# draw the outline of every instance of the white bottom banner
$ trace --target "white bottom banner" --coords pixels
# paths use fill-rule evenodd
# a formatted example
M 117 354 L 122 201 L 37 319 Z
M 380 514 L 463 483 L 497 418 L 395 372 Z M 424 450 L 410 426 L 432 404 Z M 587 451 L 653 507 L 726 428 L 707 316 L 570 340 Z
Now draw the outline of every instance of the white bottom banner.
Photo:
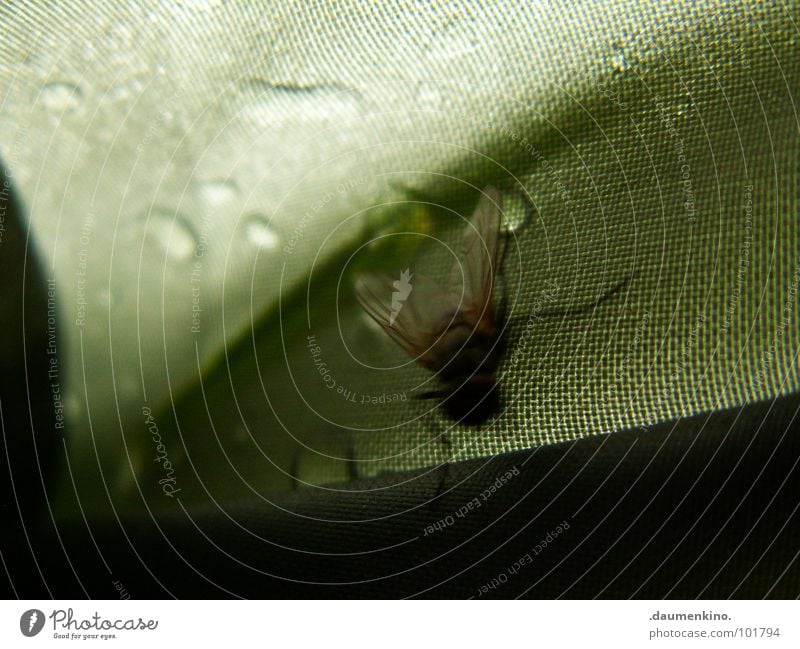
M 412 646 L 487 647 L 520 642 L 525 646 L 556 646 L 575 643 L 604 647 L 633 647 L 686 644 L 691 646 L 734 644 L 745 647 L 798 647 L 797 620 L 800 615 L 800 603 L 793 601 L 490 601 L 482 602 L 422 601 L 73 601 L 5 601 L 0 609 L 0 647 L 59 645 L 63 647 L 107 642 L 118 647 L 156 647 L 205 646 L 222 641 L 232 647 L 255 646 L 320 646 L 351 649 L 366 643 L 384 648 L 407 649 Z

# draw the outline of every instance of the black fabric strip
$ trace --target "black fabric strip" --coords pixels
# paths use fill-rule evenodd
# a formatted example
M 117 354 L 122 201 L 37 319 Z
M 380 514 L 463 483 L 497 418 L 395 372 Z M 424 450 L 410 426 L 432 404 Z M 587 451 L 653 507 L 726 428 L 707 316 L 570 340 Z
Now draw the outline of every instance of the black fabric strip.
M 318 489 L 266 496 L 263 501 L 227 503 L 223 512 L 213 506 L 186 512 L 178 507 L 155 518 L 97 519 L 58 527 L 72 565 L 59 550 L 51 525 L 38 530 L 33 542 L 45 579 L 39 578 L 25 545 L 2 549 L 17 596 L 36 598 L 50 592 L 59 597 L 117 598 L 120 585 L 132 598 L 282 597 L 339 597 L 726 598 L 797 597 L 800 593 L 800 438 L 797 423 L 800 394 L 637 430 L 423 471 L 349 483 L 332 492 Z

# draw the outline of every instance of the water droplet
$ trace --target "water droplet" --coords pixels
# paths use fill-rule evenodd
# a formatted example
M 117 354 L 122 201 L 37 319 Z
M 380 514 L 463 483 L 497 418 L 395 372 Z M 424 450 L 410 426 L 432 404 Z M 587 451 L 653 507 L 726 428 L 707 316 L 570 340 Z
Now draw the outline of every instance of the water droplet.
M 80 104 L 83 94 L 80 88 L 74 84 L 63 82 L 55 82 L 47 84 L 43 87 L 40 95 L 40 99 L 43 105 L 50 110 L 60 112 L 68 112 L 76 109 Z
M 478 28 L 475 22 L 468 18 L 457 18 L 449 21 L 441 30 L 441 34 L 437 40 L 433 53 L 442 58 L 450 59 L 464 56 L 475 50 L 479 42 Z
M 130 81 L 129 86 L 132 93 L 136 95 L 142 94 L 144 89 L 145 85 L 141 79 L 135 78 Z
M 259 123 L 270 126 L 282 125 L 289 122 L 308 121 L 336 121 L 359 118 L 362 112 L 362 97 L 357 91 L 336 85 L 319 85 L 305 86 L 279 83 L 275 84 L 259 79 L 251 79 L 244 83 L 242 94 L 246 103 L 242 109 L 242 115 Z
M 441 93 L 439 87 L 435 84 L 423 81 L 419 84 L 417 92 L 417 102 L 420 108 L 425 109 L 438 109 L 442 101 Z
M 108 91 L 107 96 L 113 101 L 124 101 L 128 99 L 130 94 L 129 88 L 124 83 L 119 85 L 115 86 Z
M 197 237 L 189 221 L 180 213 L 157 207 L 150 216 L 147 228 L 148 236 L 155 240 L 161 248 L 175 261 L 183 261 L 187 259 L 195 252 L 197 244 Z
M 244 228 L 246 239 L 253 245 L 262 250 L 271 250 L 277 247 L 279 241 L 279 237 L 274 231 L 270 222 L 266 217 L 260 214 L 253 214 L 245 218 Z
M 611 64 L 614 69 L 618 72 L 625 72 L 630 66 L 626 59 L 623 51 L 619 49 L 615 49 L 612 55 L 611 60 Z
M 524 191 L 521 190 L 503 193 L 503 225 L 505 229 L 511 232 L 516 232 L 517 230 L 530 224 L 534 208 L 529 199 L 519 192 Z
M 82 55 L 85 60 L 90 61 L 94 60 L 96 57 L 96 50 L 94 42 L 95 41 L 87 40 L 84 44 Z
M 225 179 L 216 179 L 203 182 L 200 189 L 201 196 L 206 204 L 214 206 L 219 206 L 223 204 L 233 202 L 238 196 L 239 190 L 237 185 L 233 180 Z

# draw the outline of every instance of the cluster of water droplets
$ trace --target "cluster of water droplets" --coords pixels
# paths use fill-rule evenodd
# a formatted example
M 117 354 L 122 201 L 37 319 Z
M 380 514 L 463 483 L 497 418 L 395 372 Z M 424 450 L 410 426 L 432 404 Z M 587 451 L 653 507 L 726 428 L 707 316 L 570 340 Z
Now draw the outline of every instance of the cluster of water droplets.
M 193 219 L 185 212 L 179 209 L 158 206 L 147 210 L 140 220 L 145 225 L 148 243 L 165 254 L 171 263 L 182 264 L 203 256 L 209 246 L 208 225 L 209 219 L 225 218 L 223 210 L 234 210 L 239 197 L 239 191 L 236 185 L 228 180 L 215 180 L 204 183 L 200 186 L 199 193 L 207 211 L 206 219 Z M 272 219 L 261 211 L 251 211 L 240 216 L 236 231 L 238 239 L 231 245 L 240 245 L 252 252 L 272 252 L 279 247 L 281 238 Z

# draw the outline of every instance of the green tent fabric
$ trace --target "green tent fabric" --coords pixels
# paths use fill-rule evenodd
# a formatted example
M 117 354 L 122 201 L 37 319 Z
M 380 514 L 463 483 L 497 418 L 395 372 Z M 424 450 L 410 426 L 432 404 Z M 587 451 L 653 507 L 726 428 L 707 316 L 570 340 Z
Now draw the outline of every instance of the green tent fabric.
M 65 418 L 66 430 L 45 424 L 56 474 L 45 511 L 60 521 L 176 511 L 303 489 L 309 497 L 332 496 L 331 485 L 379 478 L 399 487 L 410 473 L 634 429 L 660 436 L 658 424 L 792 395 L 800 388 L 798 169 L 798 4 L 609 2 L 317 4 L 212 2 L 110 3 L 88 10 L 78 2 L 2 6 L 0 154 L 21 205 L 20 226 L 42 269 L 42 291 L 52 279 L 58 327 L 56 359 L 61 390 L 54 413 Z M 382 265 L 393 272 L 424 262 L 434 276 L 448 267 L 448 248 L 486 185 L 501 188 L 509 243 L 500 283 L 508 311 L 507 347 L 500 368 L 500 409 L 484 427 L 461 426 L 428 401 L 413 398 L 414 389 L 430 377 L 366 319 L 352 293 L 356 274 Z M 340 391 L 324 381 L 316 361 L 324 362 Z

